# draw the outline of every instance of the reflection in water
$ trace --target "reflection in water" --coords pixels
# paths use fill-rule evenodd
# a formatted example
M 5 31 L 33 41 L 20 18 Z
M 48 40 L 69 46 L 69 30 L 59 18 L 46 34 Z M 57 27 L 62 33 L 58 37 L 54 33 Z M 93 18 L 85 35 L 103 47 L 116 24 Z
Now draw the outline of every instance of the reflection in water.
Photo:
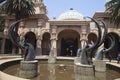
M 39 64 L 39 75 L 35 78 L 31 80 L 113 80 L 117 78 L 120 78 L 120 73 L 119 73 L 115 71 L 106 69 L 108 70 L 105 72 L 97 72 L 96 71 L 95 76 L 86 76 L 80 75 L 76 69 L 76 68 L 73 63 L 74 62 L 61 61 L 57 61 L 57 63 L 55 64 L 47 64 L 47 61 L 40 61 Z M 15 76 L 19 76 L 17 75 L 16 75 L 19 71 L 18 72 L 19 65 L 15 65 L 10 67 L 9 67 L 4 70 L 4 72 Z
M 55 65 L 52 64 L 48 64 L 48 69 L 49 75 L 48 76 L 48 80 L 56 80 L 55 71 Z
M 96 78 L 98 79 L 102 78 L 102 80 L 109 80 L 107 79 L 106 78 L 106 72 L 96 72 L 95 75 Z
M 96 79 L 92 76 L 82 76 L 84 75 L 75 74 L 75 80 L 94 80 Z
M 92 75 L 88 75 L 88 73 L 91 74 L 88 70 L 87 72 L 85 68 L 84 69 L 83 67 L 81 71 L 80 68 L 78 68 L 75 64 L 74 68 L 75 80 L 95 80 L 95 77 Z M 87 74 L 86 75 L 86 73 L 87 73 Z

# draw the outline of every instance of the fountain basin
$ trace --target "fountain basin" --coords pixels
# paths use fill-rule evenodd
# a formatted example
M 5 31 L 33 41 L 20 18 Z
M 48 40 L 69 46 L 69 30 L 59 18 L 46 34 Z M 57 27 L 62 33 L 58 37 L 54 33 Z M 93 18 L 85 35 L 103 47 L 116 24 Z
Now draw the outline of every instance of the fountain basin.
M 95 72 L 95 76 L 93 79 L 92 75 L 90 78 L 90 76 L 86 76 L 77 74 L 76 73 L 74 66 L 75 66 L 74 63 L 74 58 L 66 57 L 67 58 L 63 57 L 64 58 L 60 57 L 57 57 L 56 60 L 56 64 L 48 64 L 48 59 L 39 58 L 39 67 L 38 72 L 39 70 L 39 74 L 36 78 L 30 79 L 33 80 L 102 80 L 104 79 L 100 78 L 102 77 L 106 78 L 103 80 L 115 80 L 115 79 L 120 78 L 120 74 L 118 72 L 111 70 L 106 70 L 106 72 L 98 73 L 100 72 Z M 20 65 L 19 66 L 20 60 L 17 60 L 16 64 L 15 62 L 16 65 L 9 66 L 9 67 L 4 69 L 3 71 L 8 74 L 16 76 L 17 73 L 16 74 L 15 72 L 17 72 L 18 72 Z M 8 80 L 10 79 L 6 79 L 5 77 L 0 80 Z M 16 61 L 13 62 L 12 60 L 11 62 L 9 61 L 10 64 L 12 64 Z M 14 79 L 14 78 L 11 80 L 18 80 L 20 79 Z M 62 67 L 61 64 L 65 66 Z M 21 78 L 20 80 L 21 80 L 25 80 Z M 14 72 L 13 74 L 10 72 Z M 110 79 L 109 78 L 109 76 L 111 76 Z M 2 66 L 1 64 L 0 68 Z M 70 77 L 65 77 L 68 76 Z M 0 77 L 1 79 L 1 75 Z M 28 80 L 27 78 L 26 80 Z

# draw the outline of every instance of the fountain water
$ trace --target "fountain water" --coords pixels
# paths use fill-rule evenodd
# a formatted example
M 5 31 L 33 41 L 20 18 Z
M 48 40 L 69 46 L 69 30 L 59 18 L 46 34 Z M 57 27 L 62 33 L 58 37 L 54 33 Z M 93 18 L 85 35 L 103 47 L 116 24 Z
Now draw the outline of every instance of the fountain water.
M 48 59 L 48 63 L 55 63 L 56 61 L 56 57 L 54 55 L 54 44 L 51 45 L 53 46 L 51 46 L 49 55 Z

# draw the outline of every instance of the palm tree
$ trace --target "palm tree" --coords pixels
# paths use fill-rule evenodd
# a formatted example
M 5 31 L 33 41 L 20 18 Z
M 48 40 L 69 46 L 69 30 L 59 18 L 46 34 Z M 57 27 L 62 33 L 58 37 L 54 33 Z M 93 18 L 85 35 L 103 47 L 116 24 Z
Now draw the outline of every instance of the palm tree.
M 29 17 L 31 15 L 35 13 L 34 5 L 33 0 L 3 0 L 0 2 L 5 2 L 1 5 L 2 9 L 2 12 L 3 10 L 6 14 L 11 15 L 15 14 L 13 15 L 15 15 L 15 19 L 18 20 Z
M 9 16 L 10 15 L 14 15 L 15 17 L 15 19 L 16 21 L 22 19 L 30 17 L 29 16 L 34 14 L 35 12 L 34 6 L 34 2 L 33 1 L 35 0 L 2 0 L 0 1 L 1 5 L 1 10 L 6 14 Z M 17 31 L 18 31 L 18 27 L 16 27 L 14 33 L 15 33 L 14 36 L 16 40 L 18 37 L 19 37 Z M 19 23 L 16 25 L 19 26 Z
M 1 1 L 2 3 L 1 8 L 0 8 L 5 14 L 10 15 L 14 15 L 15 17 L 15 19 L 16 21 L 22 19 L 30 17 L 29 16 L 34 14 L 35 12 L 34 6 L 34 2 L 33 1 L 35 0 L 3 0 Z M 17 36 L 18 27 L 15 28 L 16 34 Z M 19 24 L 20 23 L 16 24 L 19 25 Z
M 1 0 L 2 3 L 1 8 L 1 12 L 2 10 L 5 14 L 10 15 L 15 15 L 15 19 L 16 21 L 22 19 L 30 17 L 29 16 L 34 14 L 35 13 L 34 4 L 33 0 Z M 18 31 L 18 29 L 17 27 L 15 31 Z M 19 26 L 19 23 L 18 24 Z
M 111 16 L 111 21 L 118 26 L 120 23 L 120 0 L 110 0 L 110 1 L 105 4 L 105 5 L 107 8 L 106 7 L 106 12 L 110 14 Z

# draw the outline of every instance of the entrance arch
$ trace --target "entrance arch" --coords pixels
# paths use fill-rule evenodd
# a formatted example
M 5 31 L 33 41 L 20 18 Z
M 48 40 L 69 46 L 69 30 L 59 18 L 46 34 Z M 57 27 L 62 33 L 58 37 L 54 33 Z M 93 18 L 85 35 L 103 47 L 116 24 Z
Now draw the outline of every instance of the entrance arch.
M 43 34 L 42 39 L 42 45 L 41 43 L 42 47 L 42 55 L 49 55 L 50 49 L 50 43 L 51 45 L 50 36 L 51 38 L 50 33 L 47 32 Z
M 26 33 L 25 38 L 26 41 L 27 39 L 27 42 L 32 44 L 36 50 L 36 37 L 35 33 L 31 32 L 27 32 L 29 33 Z
M 67 29 L 62 31 L 58 34 L 58 40 L 57 44 L 59 45 L 57 45 L 58 51 L 58 55 L 61 56 L 76 56 L 78 47 L 79 47 L 80 38 L 79 33 L 71 29 Z

